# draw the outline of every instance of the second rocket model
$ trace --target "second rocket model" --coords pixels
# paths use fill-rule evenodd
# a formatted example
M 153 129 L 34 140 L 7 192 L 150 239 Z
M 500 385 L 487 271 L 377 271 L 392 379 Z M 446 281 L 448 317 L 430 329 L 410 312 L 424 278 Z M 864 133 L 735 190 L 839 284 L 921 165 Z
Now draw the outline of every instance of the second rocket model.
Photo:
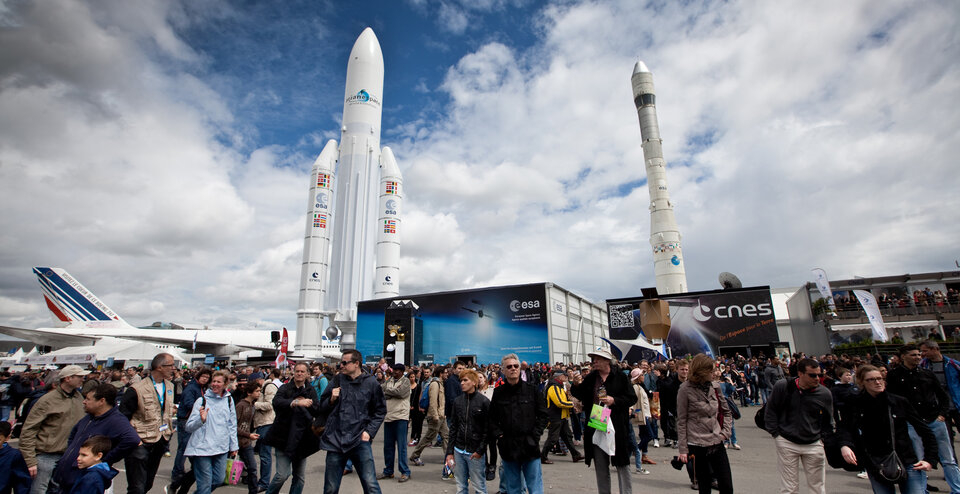
M 675 218 L 668 190 L 660 135 L 655 104 L 655 93 L 652 74 L 642 61 L 638 61 L 634 68 L 631 80 L 635 105 L 638 113 L 650 200 L 651 224 L 650 244 L 653 250 L 657 293 L 662 294 L 685 293 L 688 289 L 685 274 L 681 244 L 681 236 Z
M 321 356 L 323 331 L 332 325 L 342 331 L 341 347 L 351 349 L 355 345 L 356 305 L 359 300 L 391 297 L 399 294 L 399 259 L 402 195 L 402 177 L 390 148 L 380 148 L 384 64 L 380 44 L 373 31 L 366 27 L 353 46 L 348 61 L 340 143 L 329 140 L 314 164 L 311 179 L 304 245 L 295 351 L 305 356 Z

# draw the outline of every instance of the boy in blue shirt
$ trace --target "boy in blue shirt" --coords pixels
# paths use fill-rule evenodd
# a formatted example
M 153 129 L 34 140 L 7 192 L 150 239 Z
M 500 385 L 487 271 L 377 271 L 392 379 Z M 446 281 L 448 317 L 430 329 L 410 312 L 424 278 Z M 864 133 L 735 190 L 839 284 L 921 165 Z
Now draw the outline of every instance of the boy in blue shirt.
M 119 472 L 102 461 L 103 457 L 111 448 L 112 444 L 109 437 L 102 435 L 95 435 L 86 440 L 80 448 L 77 460 L 78 467 L 82 472 L 68 494 L 102 494 L 112 484 L 112 480 Z
M 19 450 L 11 447 L 7 444 L 12 428 L 10 422 L 2 421 L 0 424 L 0 494 L 28 494 L 32 485 L 32 480 L 23 457 Z

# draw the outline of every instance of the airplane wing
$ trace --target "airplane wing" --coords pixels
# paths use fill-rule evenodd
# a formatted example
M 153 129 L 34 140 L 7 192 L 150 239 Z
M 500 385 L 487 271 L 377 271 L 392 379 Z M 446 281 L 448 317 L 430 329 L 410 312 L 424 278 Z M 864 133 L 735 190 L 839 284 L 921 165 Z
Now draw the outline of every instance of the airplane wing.
M 90 336 L 62 333 L 40 329 L 33 329 L 17 328 L 5 326 L 0 326 L 0 333 L 30 341 L 35 344 L 41 346 L 52 346 L 56 347 L 75 346 L 91 345 L 100 340 L 100 336 Z

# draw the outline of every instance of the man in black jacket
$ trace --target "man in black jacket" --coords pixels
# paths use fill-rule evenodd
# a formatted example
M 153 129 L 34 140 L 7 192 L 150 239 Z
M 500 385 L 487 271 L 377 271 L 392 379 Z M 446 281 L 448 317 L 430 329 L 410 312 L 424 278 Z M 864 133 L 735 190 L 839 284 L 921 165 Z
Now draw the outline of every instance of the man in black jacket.
M 462 394 L 454 401 L 451 411 L 453 425 L 446 453 L 447 464 L 454 462 L 454 473 L 459 492 L 469 492 L 469 483 L 473 484 L 476 492 L 486 492 L 485 467 L 485 454 L 488 430 L 489 400 L 477 390 L 481 378 L 477 372 L 471 369 L 467 369 L 460 372 Z
M 364 493 L 380 493 L 380 488 L 376 478 L 376 472 L 371 445 L 373 438 L 383 422 L 387 412 L 386 401 L 381 386 L 373 375 L 362 371 L 362 354 L 353 348 L 343 352 L 340 364 L 341 371 L 335 382 L 328 385 L 320 400 L 322 413 L 328 414 L 323 434 L 320 439 L 320 448 L 327 451 L 324 479 L 324 494 L 338 494 L 345 466 L 348 460 L 352 462 L 358 474 Z
M 301 494 L 304 486 L 306 458 L 319 450 L 318 441 L 311 428 L 314 418 L 320 414 L 320 401 L 314 388 L 308 383 L 309 369 L 306 363 L 298 363 L 294 368 L 293 379 L 279 388 L 272 403 L 276 416 L 274 423 L 262 441 L 275 449 L 275 461 L 276 471 L 267 489 L 267 494 L 278 494 L 284 483 L 292 474 L 294 478 L 290 487 L 289 494 Z
M 809 358 L 803 358 L 795 365 L 798 378 L 780 380 L 774 386 L 765 410 L 765 428 L 775 439 L 781 483 L 780 492 L 799 492 L 799 468 L 803 468 L 809 492 L 826 493 L 825 484 L 826 458 L 821 438 L 834 430 L 833 398 L 829 390 L 820 384 L 821 370 L 817 361 Z
M 595 405 L 610 408 L 610 417 L 614 430 L 615 454 L 609 455 L 595 443 L 606 432 L 598 432 L 594 427 L 587 427 L 584 439 L 584 451 L 585 461 L 588 467 L 593 460 L 599 494 L 607 494 L 611 493 L 610 464 L 617 468 L 619 492 L 623 494 L 632 493 L 632 482 L 629 469 L 630 455 L 633 451 L 629 444 L 629 433 L 631 425 L 629 421 L 629 410 L 637 401 L 637 397 L 628 377 L 616 365 L 616 360 L 608 350 L 599 349 L 588 354 L 591 359 L 591 372 L 584 377 L 583 381 L 570 389 L 573 396 L 582 402 L 585 414 L 589 416 L 591 408 Z
M 939 459 L 943 468 L 945 479 L 950 487 L 951 492 L 960 492 L 960 469 L 954 456 L 948 430 L 945 421 L 949 413 L 949 397 L 933 373 L 920 367 L 921 357 L 920 349 L 915 345 L 910 344 L 902 346 L 899 352 L 901 364 L 890 370 L 887 377 L 887 391 L 905 397 L 937 438 Z M 922 441 L 911 424 L 908 428 L 909 434 L 914 443 L 918 458 L 922 453 L 922 447 L 916 447 Z
M 543 494 L 543 488 L 540 458 L 539 440 L 548 422 L 545 400 L 536 387 L 536 383 L 520 380 L 520 361 L 516 354 L 509 354 L 501 359 L 505 379 L 504 383 L 495 389 L 490 407 L 490 429 L 491 439 L 496 439 L 503 466 L 503 472 L 501 476 L 501 487 L 508 494 L 519 494 L 524 481 L 530 494 Z

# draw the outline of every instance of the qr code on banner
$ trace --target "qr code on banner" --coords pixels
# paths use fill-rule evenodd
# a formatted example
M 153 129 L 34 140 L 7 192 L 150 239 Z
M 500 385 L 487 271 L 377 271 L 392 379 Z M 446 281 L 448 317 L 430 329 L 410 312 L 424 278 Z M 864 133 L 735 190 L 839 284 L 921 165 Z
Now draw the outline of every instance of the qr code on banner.
M 616 306 L 610 306 L 609 310 L 610 322 L 610 328 L 634 328 L 635 324 L 634 325 L 633 305 L 618 305 Z

